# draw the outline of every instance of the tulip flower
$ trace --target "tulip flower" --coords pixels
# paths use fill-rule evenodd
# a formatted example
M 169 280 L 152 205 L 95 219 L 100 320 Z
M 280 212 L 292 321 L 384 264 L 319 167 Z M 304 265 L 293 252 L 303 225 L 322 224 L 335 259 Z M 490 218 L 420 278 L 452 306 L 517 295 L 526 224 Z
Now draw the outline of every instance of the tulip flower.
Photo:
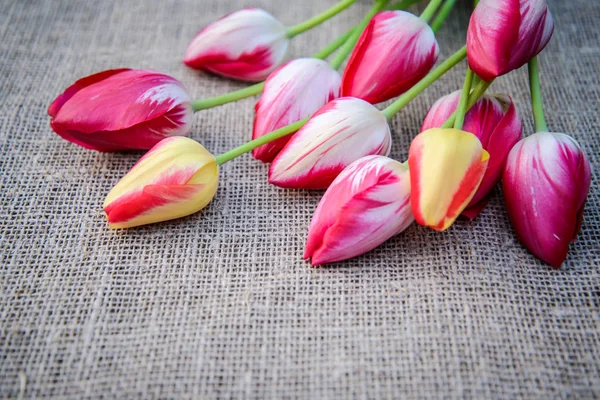
M 424 20 L 410 13 L 402 11 L 385 11 L 377 14 L 363 32 L 349 60 L 342 77 L 341 95 L 357 97 L 373 104 L 388 100 L 405 92 L 426 76 L 437 61 L 439 49 L 434 32 Z
M 355 98 L 346 97 L 333 100 L 319 110 L 291 139 L 273 161 L 269 170 L 269 183 L 285 188 L 326 189 L 342 170 L 358 159 L 368 155 L 388 155 L 391 144 L 391 136 L 387 120 L 379 110 L 367 102 Z
M 259 81 L 265 79 L 283 60 L 289 41 L 286 34 L 286 28 L 268 12 L 257 8 L 245 8 L 229 14 L 201 30 L 188 46 L 184 59 L 184 63 L 191 68 L 209 71 L 223 76 L 246 81 Z
M 484 80 L 489 81 L 522 66 L 543 50 L 551 38 L 554 28 L 553 19 L 544 0 L 481 0 L 472 14 L 467 34 L 467 42 L 468 60 L 470 68 Z
M 105 71 L 78 80 L 55 99 L 48 109 L 51 120 L 51 127 L 62 138 L 86 148 L 107 152 L 132 149 L 148 149 L 167 137 L 186 135 L 190 132 L 193 114 L 191 100 L 180 82 L 171 77 L 154 71 L 143 70 L 118 69 Z
M 561 133 L 538 132 L 518 142 L 509 154 L 503 176 L 503 192 L 511 222 L 521 243 L 535 255 L 554 267 L 559 268 L 567 256 L 570 242 L 575 240 L 581 226 L 584 208 L 590 185 L 590 164 L 582 150 L 575 140 L 569 136 Z
M 206 206 L 215 195 L 218 184 L 218 168 L 215 157 L 196 141 L 182 136 L 165 139 L 152 148 L 117 184 L 109 193 L 103 205 L 110 228 L 127 228 L 179 218 L 197 212 Z
M 339 95 L 340 75 L 324 61 L 312 58 L 301 58 L 286 63 L 271 74 L 266 80 L 262 95 L 255 107 L 255 116 L 253 134 L 253 140 L 267 133 L 312 115 L 316 111 Z M 271 162 L 291 137 L 287 136 L 268 144 L 259 147 L 252 152 L 254 157 L 264 162 Z
M 483 148 L 481 143 L 475 135 L 458 129 L 446 129 L 432 128 L 421 133 L 415 137 L 410 146 L 408 163 L 410 172 L 411 186 L 411 205 L 416 221 L 420 224 L 441 231 L 447 229 L 461 213 L 469 203 L 475 194 L 484 175 L 490 155 Z
M 487 195 L 499 181 L 503 172 L 506 159 L 511 149 L 522 137 L 522 123 L 511 98 L 505 95 L 486 95 L 478 100 L 466 114 L 462 130 L 474 134 L 480 141 L 483 148 L 488 152 L 490 156 L 485 174 L 477 191 L 462 214 L 471 219 L 475 218 L 487 203 Z M 430 109 L 425 118 L 421 131 L 441 127 L 456 110 L 460 99 L 461 92 L 457 91 L 437 100 Z
M 312 258 L 312 265 L 316 265 L 348 259 L 362 254 L 371 250 L 408 227 L 414 220 L 410 205 L 410 179 L 407 167 L 399 162 L 383 156 L 367 156 L 352 163 L 337 177 L 325 193 L 316 210 L 310 226 L 304 259 Z

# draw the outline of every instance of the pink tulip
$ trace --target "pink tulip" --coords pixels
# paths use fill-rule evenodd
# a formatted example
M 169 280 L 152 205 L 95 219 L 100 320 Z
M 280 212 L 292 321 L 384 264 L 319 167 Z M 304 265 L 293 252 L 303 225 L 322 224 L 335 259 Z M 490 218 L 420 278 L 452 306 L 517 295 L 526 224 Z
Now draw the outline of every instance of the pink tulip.
M 464 131 L 474 134 L 480 141 L 484 149 L 488 152 L 490 156 L 485 174 L 477 191 L 462 214 L 471 219 L 475 218 L 487 203 L 487 196 L 500 179 L 504 168 L 506 159 L 511 149 L 522 138 L 522 123 L 511 98 L 505 95 L 486 96 L 479 100 L 466 114 L 463 127 Z M 449 117 L 456 111 L 460 98 L 461 92 L 457 91 L 437 100 L 429 110 L 422 126 L 421 131 L 442 126 Z
M 435 64 L 439 53 L 439 48 L 433 31 L 424 20 L 410 13 L 402 11 L 385 11 L 376 14 L 362 34 L 354 50 L 344 71 L 342 79 L 341 95 L 357 97 L 374 104 L 388 100 L 405 92 L 413 86 L 425 76 Z
M 405 230 L 414 220 L 410 204 L 410 178 L 407 167 L 399 162 L 383 156 L 367 156 L 352 163 L 336 178 L 324 195 L 316 210 L 310 226 L 304 259 L 312 258 L 312 266 L 344 260 L 360 255 L 373 249 L 391 237 Z
M 52 129 L 64 139 L 89 149 L 108 152 L 133 149 L 149 149 L 163 139 L 172 136 L 185 136 L 190 132 L 193 114 L 191 100 L 180 82 L 171 77 L 154 71 L 144 70 L 119 69 L 104 71 L 78 80 L 55 99 L 48 109 Z
M 255 116 L 253 134 L 253 140 L 267 133 L 312 115 L 316 111 L 339 95 L 340 75 L 324 61 L 311 58 L 301 58 L 288 62 L 270 74 L 265 83 L 262 96 L 255 106 Z M 264 162 L 271 162 L 292 136 L 287 136 L 259 147 L 252 152 L 254 157 Z
M 583 212 L 590 185 L 590 163 L 574 138 L 561 133 L 540 132 L 523 139 L 512 149 L 508 157 L 503 176 L 503 191 L 510 219 L 521 243 L 535 255 L 554 267 L 559 268 L 567 256 L 570 241 L 574 241 L 580 229 L 583 217 Z
M 391 144 L 391 136 L 386 118 L 377 108 L 362 100 L 349 97 L 334 99 L 323 107 L 297 132 L 273 161 L 269 170 L 269 182 L 280 187 L 310 189 L 325 189 L 351 163 L 367 155 L 388 155 Z
M 264 80 L 283 60 L 289 41 L 286 35 L 286 28 L 268 12 L 255 8 L 245 8 L 227 15 L 209 25 L 200 31 L 187 48 L 184 59 L 184 63 L 191 68 L 209 71 L 218 75 L 246 81 L 257 81 Z
M 481 0 L 472 14 L 467 34 L 467 47 L 468 61 L 470 68 L 484 80 L 489 81 L 524 65 L 543 50 L 551 38 L 554 28 L 553 19 L 547 6 L 545 0 Z

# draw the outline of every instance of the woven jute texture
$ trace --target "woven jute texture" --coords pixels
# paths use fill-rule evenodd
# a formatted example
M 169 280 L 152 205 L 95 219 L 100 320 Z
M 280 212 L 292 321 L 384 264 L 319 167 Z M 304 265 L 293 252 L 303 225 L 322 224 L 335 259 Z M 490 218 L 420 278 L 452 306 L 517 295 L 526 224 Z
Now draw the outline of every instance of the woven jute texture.
M 333 0 L 270 1 L 266 0 L 145 0 L 59 1 L 1 0 L 0 5 L 0 274 L 0 398 L 310 398 L 600 398 L 600 235 L 598 173 L 600 158 L 600 35 L 600 2 L 588 0 L 548 1 L 556 21 L 556 34 L 540 59 L 545 106 L 550 129 L 571 134 L 585 149 L 592 165 L 592 186 L 580 235 L 561 270 L 553 270 L 520 246 L 510 225 L 499 187 L 484 212 L 473 222 L 460 221 L 443 234 L 415 225 L 364 256 L 315 270 L 301 259 L 309 222 L 323 192 L 283 190 L 267 184 L 267 166 L 246 155 L 223 166 L 217 196 L 205 210 L 188 218 L 124 231 L 109 231 L 101 207 L 105 195 L 143 153 L 102 154 L 65 142 L 51 131 L 46 110 L 52 99 L 77 78 L 104 69 L 124 67 L 156 69 L 179 78 L 194 97 L 215 96 L 246 85 L 189 70 L 180 63 L 187 44 L 204 24 L 243 6 L 261 6 L 290 26 L 334 4 Z M 218 154 L 250 139 L 255 98 L 196 114 L 191 136 Z M 393 146 L 391 156 L 403 160 L 429 105 L 438 97 L 461 87 L 465 69 L 464 62 L 392 119 Z M 370 6 L 366 0 L 317 29 L 292 40 L 288 58 L 311 54 L 357 22 Z M 439 34 L 441 61 L 463 45 L 472 1 L 460 3 Z M 510 93 L 523 117 L 526 136 L 533 132 L 525 68 L 494 82 L 491 91 Z M 420 13 L 423 4 L 410 9 Z

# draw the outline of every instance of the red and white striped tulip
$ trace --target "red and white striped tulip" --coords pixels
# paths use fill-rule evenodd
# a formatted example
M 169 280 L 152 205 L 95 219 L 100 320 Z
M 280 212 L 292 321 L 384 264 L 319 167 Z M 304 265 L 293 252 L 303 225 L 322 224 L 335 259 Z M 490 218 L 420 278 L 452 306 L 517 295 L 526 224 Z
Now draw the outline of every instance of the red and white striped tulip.
M 142 157 L 108 194 L 103 205 L 110 228 L 127 228 L 169 220 L 189 215 L 202 209 L 211 201 L 216 192 L 218 184 L 218 167 L 214 156 L 196 141 L 183 137 L 174 137 L 163 140 Z
M 338 97 L 341 77 L 338 72 L 323 60 L 311 58 L 299 58 L 291 61 L 278 68 L 267 78 L 260 100 L 256 103 L 253 133 L 253 139 L 259 138 L 265 134 L 302 119 L 310 116 L 330 101 Z M 259 147 L 252 152 L 254 157 L 264 162 L 271 162 L 292 136 L 286 136 L 275 141 Z
M 429 72 L 436 62 L 439 54 L 439 47 L 433 31 L 424 20 L 410 13 L 402 11 L 384 11 L 375 15 L 363 32 L 351 55 L 342 77 L 341 95 L 361 98 L 373 104 L 385 101 L 404 93 L 424 77 Z
M 511 151 L 508 157 L 503 177 L 503 193 L 511 222 L 521 243 L 535 255 L 552 266 L 559 268 L 567 256 L 570 242 L 574 241 L 581 228 L 583 213 L 590 185 L 590 164 L 584 153 L 576 141 L 568 135 L 560 133 L 539 132 L 521 140 Z
M 191 129 L 193 113 L 191 100 L 182 84 L 170 76 L 149 70 L 116 69 L 104 71 L 78 80 L 55 99 L 48 109 L 51 120 L 50 124 L 53 130 L 64 139 L 89 149 L 108 152 L 136 149 L 148 149 L 167 137 L 187 135 Z
M 388 239 L 406 229 L 414 220 L 410 205 L 410 179 L 407 167 L 399 162 L 383 156 L 367 156 L 352 163 L 337 177 L 325 193 L 316 210 L 310 225 L 304 258 L 311 258 L 312 266 L 348 259 L 370 251 Z
M 391 135 L 386 118 L 377 108 L 363 100 L 349 97 L 334 99 L 319 110 L 291 139 L 273 161 L 269 170 L 269 182 L 279 187 L 302 189 L 326 189 L 344 169 L 353 162 L 367 155 L 388 155 L 391 147 Z
M 246 81 L 260 81 L 265 79 L 282 61 L 286 52 L 289 40 L 286 35 L 286 28 L 268 12 L 257 8 L 245 8 L 229 14 L 210 24 L 200 31 L 187 48 L 184 58 L 184 63 L 191 68 L 208 71 L 223 76 Z
M 415 137 L 410 146 L 408 159 L 411 181 L 411 205 L 416 221 L 420 224 L 441 231 L 447 229 L 464 210 L 475 194 L 484 176 L 488 161 L 489 155 L 483 148 L 480 141 L 475 135 L 461 130 L 433 128 L 421 133 Z
M 487 196 L 494 187 L 500 180 L 503 172 L 507 156 L 512 148 L 522 137 L 522 125 L 521 120 L 511 98 L 506 95 L 485 95 L 476 102 L 470 110 L 466 113 L 462 130 L 474 134 L 480 141 L 483 147 L 489 154 L 490 158 L 482 181 L 477 191 L 462 214 L 471 219 L 475 218 L 487 204 Z M 456 110 L 460 101 L 461 91 L 456 91 L 437 100 L 430 109 L 425 118 L 421 131 L 442 126 L 445 122 Z
M 481 0 L 473 11 L 467 33 L 467 48 L 468 62 L 471 69 L 484 80 L 488 81 L 521 67 L 542 51 L 548 43 L 554 30 L 554 22 L 545 0 Z

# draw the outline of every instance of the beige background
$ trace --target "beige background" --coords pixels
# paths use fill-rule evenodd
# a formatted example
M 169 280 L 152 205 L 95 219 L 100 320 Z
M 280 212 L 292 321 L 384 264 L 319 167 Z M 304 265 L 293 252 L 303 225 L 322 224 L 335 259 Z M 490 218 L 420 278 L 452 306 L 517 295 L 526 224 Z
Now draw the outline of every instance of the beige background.
M 104 196 L 142 153 L 106 154 L 88 151 L 64 141 L 50 130 L 46 109 L 55 96 L 79 76 L 114 67 L 153 68 L 178 77 L 196 98 L 221 94 L 245 85 L 185 69 L 180 60 L 188 43 L 203 25 L 246 4 L 265 8 L 290 26 L 333 4 L 333 0 L 272 1 L 162 0 L 49 1 L 0 0 L 0 383 L 0 397 L 94 398 L 99 396 L 129 398 L 415 398 L 428 396 L 439 398 L 600 398 L 600 235 L 598 178 L 600 75 L 599 2 L 586 0 L 548 1 L 556 21 L 556 34 L 540 60 L 549 127 L 577 137 L 593 166 L 592 187 L 581 234 L 562 270 L 552 270 L 521 247 L 511 229 L 498 188 L 484 212 L 472 223 L 460 222 L 442 234 L 415 225 L 367 255 L 322 269 L 312 269 L 301 259 L 307 228 L 321 192 L 281 190 L 266 183 L 266 166 L 245 156 L 223 167 L 217 199 L 202 213 L 180 220 L 121 232 L 107 230 L 101 207 Z M 197 114 L 191 136 L 217 154 L 250 139 L 254 98 Z M 392 157 L 403 159 L 429 105 L 440 96 L 462 86 L 463 64 L 394 117 Z M 309 55 L 357 22 L 369 6 L 366 0 L 313 32 L 294 39 L 288 57 Z M 533 132 L 525 69 L 495 82 L 491 90 L 511 93 L 523 118 L 526 135 Z M 464 44 L 469 2 L 462 2 L 439 34 L 442 60 Z

